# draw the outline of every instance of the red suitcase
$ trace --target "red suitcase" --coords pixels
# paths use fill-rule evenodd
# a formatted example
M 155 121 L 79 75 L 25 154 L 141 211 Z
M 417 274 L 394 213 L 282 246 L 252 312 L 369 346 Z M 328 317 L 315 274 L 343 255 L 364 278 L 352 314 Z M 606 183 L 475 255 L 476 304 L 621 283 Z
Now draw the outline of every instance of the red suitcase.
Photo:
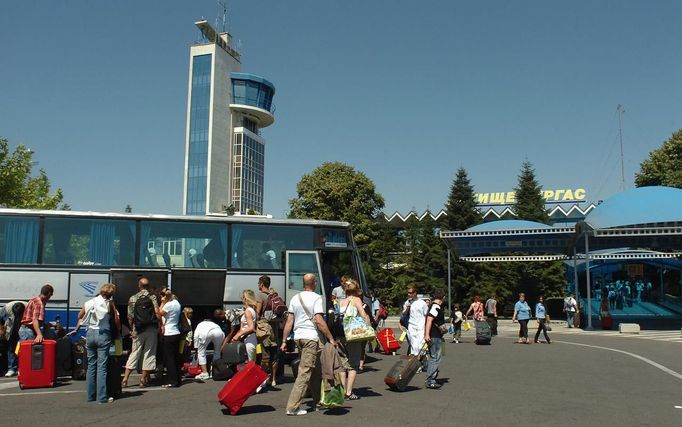
M 401 348 L 401 343 L 396 340 L 392 328 L 385 328 L 377 333 L 377 339 L 381 346 L 383 350 L 384 354 L 390 355 Z
M 221 404 L 227 407 L 232 415 L 235 415 L 241 408 L 244 403 L 268 377 L 268 374 L 252 361 L 248 363 L 232 377 L 218 394 L 218 399 Z
M 32 341 L 21 342 L 20 347 L 18 361 L 19 372 L 18 379 L 20 388 L 24 389 L 29 388 L 33 388 L 54 387 L 56 380 L 56 341 L 52 340 L 44 340 L 42 344 L 36 344 Z

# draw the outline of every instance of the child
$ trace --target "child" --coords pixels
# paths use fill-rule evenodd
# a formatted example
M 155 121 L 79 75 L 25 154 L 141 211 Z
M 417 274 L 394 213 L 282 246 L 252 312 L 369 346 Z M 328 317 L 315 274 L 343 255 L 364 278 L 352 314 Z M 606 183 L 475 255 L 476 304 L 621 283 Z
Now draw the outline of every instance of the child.
M 453 326 L 454 330 L 453 335 L 453 343 L 459 343 L 459 339 L 461 336 L 461 332 L 463 317 L 459 304 L 455 304 L 453 313 L 451 318 L 451 322 Z

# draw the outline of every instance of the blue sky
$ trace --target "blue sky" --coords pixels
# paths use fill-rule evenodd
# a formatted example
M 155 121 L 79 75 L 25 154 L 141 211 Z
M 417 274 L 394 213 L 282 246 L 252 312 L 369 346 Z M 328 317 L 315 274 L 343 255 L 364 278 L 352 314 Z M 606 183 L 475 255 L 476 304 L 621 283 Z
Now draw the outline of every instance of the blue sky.
M 326 161 L 344 161 L 369 175 L 386 201 L 386 213 L 442 208 L 457 167 L 464 165 L 479 192 L 512 190 L 521 164 L 527 157 L 545 189 L 587 187 L 589 200 L 604 199 L 621 187 L 616 105 L 625 106 L 623 133 L 627 187 L 631 187 L 639 163 L 682 125 L 682 25 L 682 1 L 558 1 L 234 0 L 229 1 L 229 30 L 241 43 L 243 71 L 261 75 L 275 84 L 276 123 L 262 132 L 266 140 L 265 210 L 277 217 L 284 217 L 300 177 Z M 0 3 L 0 132 L 13 146 L 21 142 L 35 151 L 35 158 L 74 210 L 121 211 L 129 203 L 135 212 L 181 213 L 189 46 L 198 38 L 193 22 L 203 16 L 212 22 L 220 11 L 215 1 L 9 1 Z

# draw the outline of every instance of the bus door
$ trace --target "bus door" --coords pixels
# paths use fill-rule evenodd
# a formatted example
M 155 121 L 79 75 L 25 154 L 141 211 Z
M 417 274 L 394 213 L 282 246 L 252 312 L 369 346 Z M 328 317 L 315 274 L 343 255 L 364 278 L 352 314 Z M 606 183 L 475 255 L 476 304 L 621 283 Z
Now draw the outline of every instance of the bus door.
M 145 277 L 149 280 L 151 289 L 156 290 L 168 286 L 170 279 L 170 273 L 166 270 L 121 269 L 111 269 L 111 283 L 116 284 L 116 292 L 114 296 L 114 300 L 119 311 L 122 325 L 127 325 L 127 306 L 129 298 L 138 292 L 138 282 L 140 278 Z
M 172 273 L 171 289 L 183 307 L 191 307 L 193 310 L 193 324 L 197 324 L 206 318 L 211 318 L 215 308 L 222 308 L 226 279 L 226 274 L 225 270 L 216 270 L 174 269 Z
M 316 293 L 322 295 L 326 300 L 325 291 L 325 284 L 322 277 L 321 270 L 321 265 L 319 255 L 317 251 L 310 251 L 292 250 L 286 252 L 285 256 L 286 274 L 286 300 L 288 305 L 294 296 L 303 291 L 303 278 L 306 273 L 314 273 L 317 282 Z

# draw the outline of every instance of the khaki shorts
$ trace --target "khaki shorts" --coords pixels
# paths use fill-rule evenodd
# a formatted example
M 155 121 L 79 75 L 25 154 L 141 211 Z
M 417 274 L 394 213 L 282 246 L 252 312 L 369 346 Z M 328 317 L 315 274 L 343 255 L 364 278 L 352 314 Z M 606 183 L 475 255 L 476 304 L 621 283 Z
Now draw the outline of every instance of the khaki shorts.
M 156 358 L 158 339 L 158 330 L 154 327 L 149 327 L 141 333 L 137 334 L 133 340 L 132 349 L 126 365 L 126 369 L 134 370 L 137 369 L 141 358 L 141 369 L 144 371 L 152 371 L 156 369 Z

